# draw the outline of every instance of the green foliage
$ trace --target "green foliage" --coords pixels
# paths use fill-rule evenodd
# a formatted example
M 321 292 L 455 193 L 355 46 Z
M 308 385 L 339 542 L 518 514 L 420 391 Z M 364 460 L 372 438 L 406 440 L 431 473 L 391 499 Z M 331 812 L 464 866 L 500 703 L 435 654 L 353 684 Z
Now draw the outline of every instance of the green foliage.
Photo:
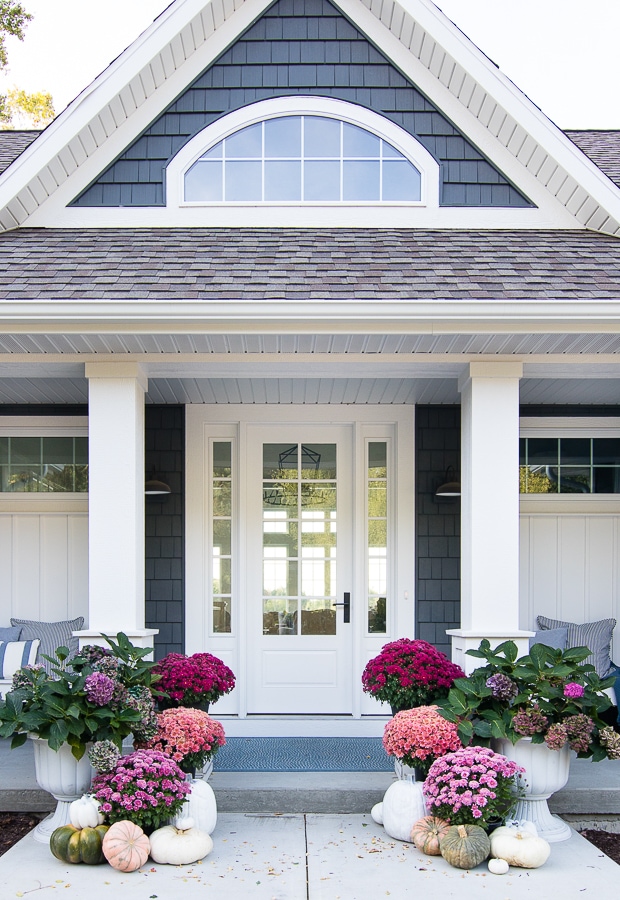
M 519 658 L 516 643 L 508 640 L 493 648 L 485 638 L 477 650 L 470 650 L 467 654 L 484 662 L 470 676 L 456 679 L 446 699 L 437 701 L 441 713 L 447 720 L 456 724 L 459 736 L 464 745 L 472 743 L 487 745 L 495 738 L 508 738 L 514 743 L 525 735 L 530 736 L 533 743 L 547 743 L 550 747 L 561 742 L 562 729 L 568 727 L 569 731 L 565 737 L 580 757 L 604 758 L 607 753 L 600 740 L 600 732 L 607 727 L 601 716 L 611 705 L 610 698 L 602 691 L 614 685 L 614 678 L 599 679 L 592 665 L 582 664 L 591 651 L 586 647 L 572 648 L 562 651 L 540 644 L 533 645 L 528 654 Z M 575 724 L 583 728 L 587 719 L 586 737 L 571 734 L 570 727 Z
M 75 656 L 68 665 L 69 651 L 65 646 L 57 648 L 54 657 L 44 657 L 54 664 L 51 676 L 41 667 L 25 667 L 19 670 L 19 687 L 7 693 L 4 701 L 0 703 L 0 738 L 12 738 L 11 748 L 22 745 L 30 732 L 46 740 L 55 751 L 65 742 L 71 746 L 73 755 L 79 760 L 84 754 L 88 742 L 111 739 L 120 749 L 124 738 L 133 732 L 142 721 L 142 714 L 123 701 L 123 697 L 142 686 L 148 687 L 158 678 L 150 673 L 154 663 L 143 660 L 151 649 L 134 647 L 124 633 L 118 633 L 116 642 L 103 635 L 110 645 L 113 655 L 119 662 L 117 673 L 120 695 L 104 705 L 99 705 L 92 700 L 85 688 L 87 679 L 95 670 L 83 656 Z
M 7 35 L 16 37 L 20 40 L 24 40 L 24 30 L 27 23 L 33 18 L 26 10 L 21 2 L 16 2 L 16 0 L 0 0 L 0 68 L 4 68 L 7 65 L 8 59 L 5 40 Z

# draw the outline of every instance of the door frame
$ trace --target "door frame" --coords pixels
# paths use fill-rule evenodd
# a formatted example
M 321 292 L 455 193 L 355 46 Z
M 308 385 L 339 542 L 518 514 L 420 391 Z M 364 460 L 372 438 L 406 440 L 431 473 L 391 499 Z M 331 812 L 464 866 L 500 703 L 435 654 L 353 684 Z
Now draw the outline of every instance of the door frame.
M 352 668 L 353 690 L 352 720 L 387 715 L 389 711 L 361 692 L 361 673 L 367 661 L 378 653 L 385 642 L 415 635 L 414 560 L 415 556 L 414 407 L 387 405 L 202 405 L 194 404 L 186 406 L 186 575 L 185 622 L 186 653 L 210 651 L 224 660 L 237 675 L 237 688 L 217 703 L 217 716 L 247 717 L 247 631 L 244 604 L 245 592 L 242 561 L 247 551 L 241 519 L 247 488 L 246 456 L 249 452 L 249 426 L 256 423 L 289 424 L 293 428 L 316 425 L 352 425 L 354 441 L 354 506 L 363 510 L 365 451 L 366 441 L 390 438 L 390 463 L 395 477 L 390 518 L 392 530 L 392 608 L 385 635 L 368 634 L 360 616 L 352 638 Z M 236 489 L 233 493 L 233 510 L 237 523 L 234 547 L 233 577 L 237 583 L 238 610 L 233 608 L 232 634 L 213 634 L 210 629 L 209 614 L 210 585 L 207 555 L 210 513 L 207 492 L 208 463 L 212 440 L 231 440 L 233 447 L 233 467 Z M 356 514 L 354 542 L 365 541 L 365 520 Z M 352 589 L 359 594 L 361 587 L 358 576 Z

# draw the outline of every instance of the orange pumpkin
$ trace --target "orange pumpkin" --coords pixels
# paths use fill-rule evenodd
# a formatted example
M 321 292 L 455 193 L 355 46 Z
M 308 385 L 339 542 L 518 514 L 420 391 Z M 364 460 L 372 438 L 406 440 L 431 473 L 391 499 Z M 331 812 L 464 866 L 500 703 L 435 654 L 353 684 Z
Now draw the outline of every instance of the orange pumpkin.
M 415 846 L 426 855 L 433 856 L 437 856 L 441 855 L 440 848 L 440 840 L 447 832 L 450 826 L 446 820 L 433 816 L 427 816 L 418 820 L 413 826 L 411 834 L 411 839 Z
M 147 860 L 150 849 L 150 843 L 148 838 L 140 827 L 132 822 L 124 820 L 111 825 L 104 837 L 102 844 L 103 853 L 108 862 L 116 869 L 125 872 L 131 872 L 140 868 Z

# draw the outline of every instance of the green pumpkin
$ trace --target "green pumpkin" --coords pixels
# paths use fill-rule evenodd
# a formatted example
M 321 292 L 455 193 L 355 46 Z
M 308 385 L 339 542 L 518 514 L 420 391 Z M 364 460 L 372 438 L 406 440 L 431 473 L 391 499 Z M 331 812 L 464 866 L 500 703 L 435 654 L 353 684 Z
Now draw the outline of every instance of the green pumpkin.
M 486 859 L 490 852 L 490 840 L 484 829 L 477 825 L 469 824 L 451 826 L 440 839 L 440 851 L 443 858 L 453 866 L 464 869 L 470 869 L 474 868 Z
M 103 838 L 108 829 L 106 825 L 99 825 L 94 828 L 88 827 L 79 829 L 70 824 L 57 828 L 50 837 L 50 848 L 53 855 L 59 860 L 73 864 L 82 863 L 94 865 L 106 862 L 102 850 L 102 844 Z

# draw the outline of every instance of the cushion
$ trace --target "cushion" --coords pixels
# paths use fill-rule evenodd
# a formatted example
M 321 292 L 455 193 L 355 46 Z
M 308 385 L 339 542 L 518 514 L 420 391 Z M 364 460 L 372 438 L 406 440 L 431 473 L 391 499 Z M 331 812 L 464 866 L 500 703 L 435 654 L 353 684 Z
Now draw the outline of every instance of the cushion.
M 22 640 L 40 639 L 39 661 L 51 675 L 52 664 L 43 658 L 44 655 L 54 656 L 55 650 L 60 646 L 66 646 L 70 652 L 70 656 L 76 655 L 79 648 L 78 638 L 72 636 L 72 631 L 77 631 L 83 628 L 84 618 L 80 616 L 72 620 L 53 622 L 46 622 L 11 618 L 11 626 L 22 626 L 22 632 L 20 636 Z
M 0 678 L 4 680 L 10 680 L 18 669 L 26 665 L 33 665 L 35 661 L 40 644 L 40 640 L 23 640 L 25 641 L 0 642 Z
M 538 615 L 537 622 L 541 631 L 566 627 L 568 630 L 567 647 L 573 647 L 584 646 L 590 648 L 591 654 L 582 662 L 594 665 L 597 674 L 602 678 L 606 678 L 612 668 L 610 653 L 613 630 L 616 624 L 616 619 L 611 618 L 589 623 L 579 624 L 550 619 Z
M 21 631 L 21 626 L 15 626 L 13 627 L 0 627 L 0 641 L 18 641 L 20 637 Z
M 563 650 L 567 648 L 568 630 L 567 626 L 559 628 L 537 631 L 533 638 L 528 639 L 530 648 L 537 643 L 541 643 L 546 645 L 555 649 Z

